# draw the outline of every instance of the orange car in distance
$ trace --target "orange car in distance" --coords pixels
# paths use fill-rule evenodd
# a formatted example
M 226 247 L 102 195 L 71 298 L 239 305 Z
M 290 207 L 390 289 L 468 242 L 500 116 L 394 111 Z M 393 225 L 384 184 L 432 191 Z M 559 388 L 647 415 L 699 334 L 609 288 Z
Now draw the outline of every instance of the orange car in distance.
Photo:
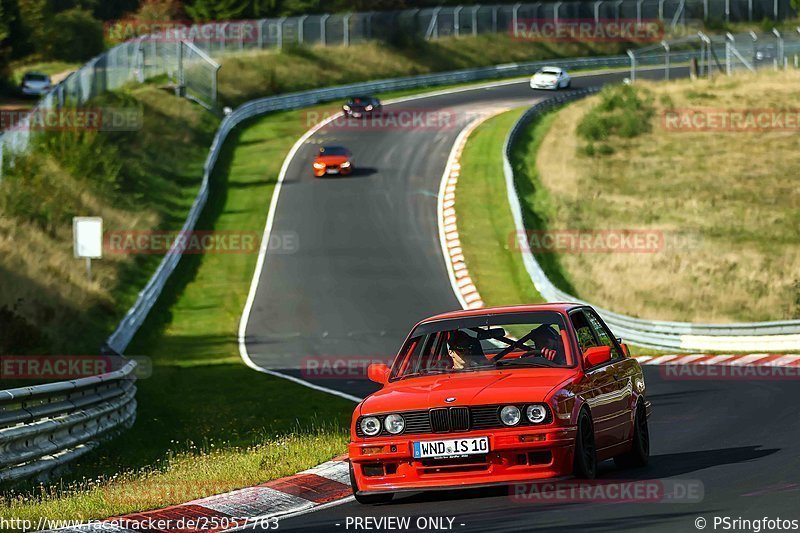
M 314 177 L 322 177 L 326 175 L 349 175 L 353 169 L 352 155 L 349 150 L 341 146 L 322 146 L 319 150 L 313 164 Z

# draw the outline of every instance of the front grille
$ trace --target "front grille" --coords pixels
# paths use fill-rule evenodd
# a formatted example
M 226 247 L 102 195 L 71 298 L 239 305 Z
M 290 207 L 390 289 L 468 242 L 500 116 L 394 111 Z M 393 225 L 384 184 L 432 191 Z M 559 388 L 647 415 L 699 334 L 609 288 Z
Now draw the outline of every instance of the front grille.
M 466 431 L 470 429 L 470 411 L 468 407 L 453 407 L 449 409 L 450 419 L 450 423 L 451 431 Z
M 450 423 L 448 409 L 432 409 L 430 412 L 430 422 L 432 431 L 437 433 L 450 432 Z
M 402 412 L 398 412 L 404 417 L 406 424 L 402 435 L 434 433 L 447 433 L 508 427 L 500 421 L 499 413 L 503 405 L 466 406 Z M 522 421 L 515 427 L 528 426 L 535 426 L 526 419 L 524 412 L 525 404 L 516 404 L 522 412 Z M 552 414 L 548 408 L 548 417 L 537 426 L 550 424 L 553 420 Z M 356 426 L 356 436 L 365 437 L 360 427 L 360 417 Z M 377 415 L 383 428 L 383 421 L 388 413 Z M 380 432 L 380 436 L 391 436 L 385 429 Z

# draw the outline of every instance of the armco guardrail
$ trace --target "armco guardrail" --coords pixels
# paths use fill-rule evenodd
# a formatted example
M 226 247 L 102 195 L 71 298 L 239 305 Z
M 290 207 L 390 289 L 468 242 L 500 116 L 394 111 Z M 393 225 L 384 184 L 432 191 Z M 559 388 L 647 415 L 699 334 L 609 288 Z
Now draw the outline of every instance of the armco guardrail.
M 676 350 L 751 351 L 777 351 L 794 350 L 800 348 L 800 320 L 721 324 L 700 324 L 640 319 L 613 312 L 593 305 L 615 333 L 631 343 L 651 348 Z M 516 191 L 513 169 L 510 159 L 510 150 L 520 131 L 539 115 L 572 100 L 578 99 L 597 92 L 598 88 L 592 88 L 549 99 L 535 105 L 522 115 L 507 136 L 503 148 L 503 162 L 509 202 L 515 223 L 519 247 L 525 267 L 538 292 L 549 302 L 563 301 L 589 304 L 559 289 L 548 278 L 525 241 L 526 230 L 523 221 L 519 198 Z
M 78 457 L 94 448 L 101 439 L 116 430 L 128 427 L 134 422 L 136 413 L 135 360 L 121 360 L 121 368 L 108 373 L 75 380 L 0 391 L 0 482 L 12 481 L 45 473 Z
M 332 100 L 341 99 L 360 93 L 378 93 L 390 91 L 517 76 L 529 74 L 553 61 L 524 62 L 481 68 L 344 85 L 316 90 L 305 91 L 258 99 L 245 103 L 224 118 L 216 134 L 205 163 L 201 187 L 182 229 L 185 233 L 192 230 L 207 200 L 209 179 L 227 135 L 242 121 L 270 112 L 294 109 Z M 176 240 L 141 293 L 136 302 L 107 341 L 107 345 L 117 353 L 122 354 L 159 296 L 168 278 L 176 267 L 181 255 L 181 240 Z M 626 55 L 592 58 L 583 58 L 557 61 L 559 65 L 572 69 L 628 66 L 629 59 Z

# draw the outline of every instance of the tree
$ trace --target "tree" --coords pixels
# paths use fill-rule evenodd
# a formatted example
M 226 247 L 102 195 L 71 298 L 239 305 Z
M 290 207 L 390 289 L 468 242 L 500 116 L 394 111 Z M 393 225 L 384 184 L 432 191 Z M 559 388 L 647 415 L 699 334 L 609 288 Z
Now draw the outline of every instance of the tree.
M 81 61 L 86 60 L 100 53 L 104 48 L 104 30 L 101 22 L 94 18 L 90 11 L 78 8 L 74 8 L 55 14 L 52 18 L 52 22 L 45 33 L 42 46 L 46 56 L 52 58 L 67 61 Z

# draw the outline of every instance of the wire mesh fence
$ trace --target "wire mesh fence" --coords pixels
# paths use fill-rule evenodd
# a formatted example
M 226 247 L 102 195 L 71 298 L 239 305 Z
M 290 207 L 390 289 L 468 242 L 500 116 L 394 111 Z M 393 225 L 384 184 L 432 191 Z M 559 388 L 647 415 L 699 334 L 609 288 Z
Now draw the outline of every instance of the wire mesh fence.
M 698 20 L 755 21 L 767 18 L 779 20 L 796 15 L 788 0 L 583 0 L 508 4 L 434 7 L 382 12 L 367 12 L 309 15 L 258 20 L 224 21 L 195 24 L 155 22 L 152 31 L 123 42 L 90 61 L 55 87 L 33 110 L 83 106 L 93 97 L 130 83 L 139 83 L 161 77 L 176 84 L 178 92 L 210 108 L 216 105 L 218 64 L 214 59 L 226 54 L 303 45 L 344 46 L 376 39 L 435 39 L 492 33 L 506 33 L 518 38 L 534 24 L 543 23 L 567 24 L 571 21 L 633 21 L 640 23 L 658 20 L 662 26 L 670 26 L 673 36 L 679 28 L 686 34 L 695 34 Z M 736 42 L 733 49 L 728 49 L 728 63 L 740 67 L 749 63 L 762 65 L 790 60 L 792 48 L 762 40 L 758 45 Z M 14 154 L 27 150 L 32 133 L 25 120 L 20 120 L 16 127 L 0 136 L 0 160 L 13 165 Z M 658 59 L 670 61 L 670 54 L 656 48 L 633 59 L 632 70 L 634 77 L 636 63 L 645 64 Z M 715 44 L 707 50 L 712 59 L 718 48 Z M 697 38 L 689 39 L 696 44 Z

